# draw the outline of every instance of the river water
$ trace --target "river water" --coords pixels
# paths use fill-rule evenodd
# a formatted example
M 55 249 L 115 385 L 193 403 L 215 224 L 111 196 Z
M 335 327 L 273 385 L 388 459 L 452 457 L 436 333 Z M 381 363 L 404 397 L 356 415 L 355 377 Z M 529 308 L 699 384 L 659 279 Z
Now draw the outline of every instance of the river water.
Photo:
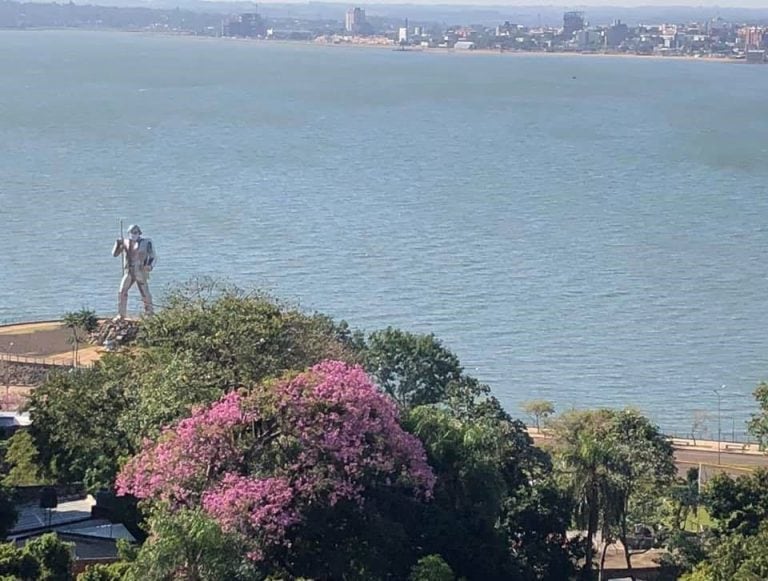
M 121 266 L 109 253 L 120 219 L 140 224 L 159 250 L 159 263 L 152 280 L 159 303 L 164 286 L 198 275 L 225 277 L 245 287 L 260 287 L 369 331 L 389 325 L 436 334 L 459 355 L 468 371 L 489 383 L 512 414 L 529 397 L 553 399 L 559 409 L 604 405 L 638 407 L 669 431 L 686 432 L 697 409 L 711 412 L 711 435 L 716 435 L 717 394 L 722 384 L 722 431 L 739 435 L 754 406 L 751 391 L 768 373 L 768 261 L 768 114 L 768 67 L 698 62 L 555 56 L 451 55 L 106 33 L 53 31 L 0 33 L 0 321 L 56 316 L 82 306 L 113 313 Z

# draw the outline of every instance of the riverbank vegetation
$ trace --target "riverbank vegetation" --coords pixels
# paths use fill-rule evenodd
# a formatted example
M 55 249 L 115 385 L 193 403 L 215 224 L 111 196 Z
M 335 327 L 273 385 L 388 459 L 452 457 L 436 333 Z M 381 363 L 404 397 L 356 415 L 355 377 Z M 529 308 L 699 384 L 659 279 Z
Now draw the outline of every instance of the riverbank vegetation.
M 664 564 L 671 578 L 688 570 L 691 579 L 721 579 L 721 572 L 764 570 L 752 555 L 768 533 L 761 523 L 768 508 L 767 482 L 763 472 L 736 481 L 720 476 L 700 495 L 696 474 L 677 479 L 671 444 L 647 418 L 635 410 L 581 410 L 555 415 L 550 402 L 537 401 L 526 410 L 550 436 L 544 446 L 535 446 L 524 424 L 505 411 L 487 386 L 465 372 L 458 358 L 435 337 L 388 328 L 365 335 L 321 314 L 304 312 L 262 293 L 247 293 L 212 281 L 194 282 L 171 293 L 162 312 L 142 322 L 136 343 L 104 357 L 91 368 L 51 376 L 30 400 L 31 429 L 13 436 L 3 467 L 6 484 L 83 482 L 91 492 L 110 491 L 112 511 L 143 541 L 117 564 L 94 567 L 80 575 L 82 579 L 483 579 L 560 580 L 592 577 L 605 565 L 607 547 L 616 541 L 638 553 L 662 545 L 671 549 Z M 686 532 L 686 523 L 705 506 L 717 533 Z M 625 567 L 632 570 L 632 551 L 625 551 Z M 0 558 L 0 576 L 9 574 Z

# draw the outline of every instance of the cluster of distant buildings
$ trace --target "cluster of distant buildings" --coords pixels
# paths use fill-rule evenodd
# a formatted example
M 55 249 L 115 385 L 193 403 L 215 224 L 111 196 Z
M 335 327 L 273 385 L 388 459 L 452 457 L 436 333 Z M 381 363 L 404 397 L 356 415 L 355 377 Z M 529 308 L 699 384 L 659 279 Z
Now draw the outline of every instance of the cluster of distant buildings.
M 716 19 L 704 23 L 645 25 L 631 27 L 619 20 L 607 26 L 589 26 L 582 12 L 568 12 L 564 14 L 562 28 L 527 28 L 506 22 L 494 31 L 492 44 L 501 49 L 525 50 L 631 53 L 635 54 L 733 58 L 742 58 L 752 62 L 765 62 L 768 45 L 768 28 L 764 27 L 739 25 Z
M 409 23 L 407 19 L 398 23 L 385 19 L 368 19 L 364 8 L 352 7 L 346 11 L 343 22 L 315 24 L 298 21 L 287 23 L 270 23 L 256 13 L 243 14 L 223 22 L 222 36 L 292 40 L 312 40 L 331 43 L 380 44 L 399 47 L 442 48 L 461 50 L 487 49 L 504 51 L 607 53 L 731 58 L 756 63 L 765 63 L 768 49 L 768 27 L 729 23 L 719 18 L 702 23 L 644 25 L 630 26 L 617 20 L 610 25 L 594 26 L 589 24 L 583 12 L 571 11 L 564 13 L 561 27 L 546 26 L 532 27 L 506 22 L 493 27 L 479 25 L 442 27 L 433 23 Z

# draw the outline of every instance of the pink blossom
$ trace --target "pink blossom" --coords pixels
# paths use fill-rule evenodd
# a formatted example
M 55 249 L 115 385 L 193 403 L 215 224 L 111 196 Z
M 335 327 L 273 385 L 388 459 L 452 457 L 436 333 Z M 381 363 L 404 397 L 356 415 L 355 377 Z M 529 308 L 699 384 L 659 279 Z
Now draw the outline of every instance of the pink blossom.
M 283 542 L 288 528 L 300 521 L 300 515 L 293 505 L 294 492 L 287 480 L 279 478 L 256 479 L 232 474 L 228 474 L 221 481 L 216 489 L 204 493 L 202 500 L 202 507 L 218 521 L 224 531 L 249 533 L 272 543 Z
M 132 494 L 139 498 L 155 498 L 173 503 L 185 503 L 198 497 L 218 474 L 241 461 L 242 454 L 236 444 L 233 429 L 252 419 L 252 414 L 244 413 L 240 406 L 241 398 L 237 393 L 230 393 L 208 408 L 200 408 L 189 418 L 183 420 L 174 428 L 165 430 L 157 443 L 145 442 L 142 451 L 127 463 L 117 478 L 117 490 L 119 494 Z
M 140 453 L 127 463 L 116 482 L 120 494 L 130 493 L 140 498 L 191 506 L 201 505 L 227 531 L 239 533 L 252 541 L 255 557 L 271 546 L 285 543 L 291 528 L 300 523 L 302 512 L 311 506 L 333 506 L 344 499 L 363 505 L 367 488 L 379 486 L 397 486 L 423 498 L 430 498 L 435 480 L 420 441 L 401 428 L 395 402 L 377 390 L 362 368 L 335 361 L 326 361 L 293 378 L 258 386 L 246 397 L 231 393 L 207 408 L 200 409 L 165 432 L 155 443 L 147 442 Z

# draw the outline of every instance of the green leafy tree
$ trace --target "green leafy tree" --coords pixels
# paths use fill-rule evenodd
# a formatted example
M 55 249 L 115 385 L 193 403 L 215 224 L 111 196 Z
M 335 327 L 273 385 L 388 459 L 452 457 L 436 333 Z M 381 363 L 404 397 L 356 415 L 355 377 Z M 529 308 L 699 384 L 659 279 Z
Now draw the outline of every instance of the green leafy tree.
M 131 563 L 119 562 L 106 565 L 104 564 L 98 564 L 89 566 L 81 573 L 77 577 L 77 581 L 123 581 L 128 578 L 131 572 Z
M 27 542 L 22 549 L 23 553 L 35 559 L 40 566 L 39 581 L 69 581 L 73 579 L 72 568 L 73 563 L 72 556 L 72 544 L 61 541 L 55 533 L 48 533 Z
M 365 510 L 361 510 L 358 504 L 347 501 L 338 503 L 333 507 L 318 508 L 308 513 L 300 531 L 292 541 L 289 557 L 284 560 L 275 557 L 264 567 L 264 571 L 275 579 L 346 579 L 362 581 L 368 579 L 405 579 L 411 566 L 420 553 L 417 543 L 422 542 L 423 519 L 428 515 L 423 504 L 396 492 L 377 488 L 366 495 Z
M 417 335 L 390 327 L 384 330 L 374 332 L 369 336 L 364 357 L 366 369 L 376 381 L 382 390 L 389 394 L 403 407 L 414 407 L 419 405 L 436 403 L 445 400 L 450 384 L 462 380 L 462 368 L 457 357 L 450 351 L 433 335 Z
M 691 533 L 680 530 L 672 531 L 664 546 L 667 552 L 661 556 L 660 563 L 663 568 L 673 571 L 678 575 L 692 572 L 695 567 L 705 561 L 710 550 L 707 535 Z
M 130 360 L 124 356 L 109 355 L 92 369 L 79 369 L 51 376 L 32 393 L 30 400 L 30 414 L 33 421 L 29 431 L 39 452 L 39 463 L 46 476 L 65 482 L 86 482 L 91 489 L 109 487 L 116 473 L 118 460 L 132 451 L 128 445 L 130 441 L 125 432 L 120 429 L 119 419 L 130 404 L 125 380 L 130 369 Z
M 224 534 L 214 520 L 199 510 L 186 510 L 174 512 L 160 510 L 150 517 L 150 536 L 140 550 L 130 568 L 127 579 L 158 581 L 169 579 L 184 579 L 190 581 L 206 581 L 235 580 L 249 577 L 253 573 L 244 556 L 237 538 Z
M 673 483 L 676 472 L 673 450 L 671 444 L 656 425 L 652 424 L 645 416 L 633 410 L 614 411 L 609 427 L 609 436 L 614 443 L 618 457 L 612 462 L 622 499 L 619 515 L 618 536 L 624 547 L 627 567 L 631 572 L 631 546 L 629 542 L 630 526 L 634 524 L 646 524 L 642 517 L 649 512 L 646 506 L 639 507 L 641 502 L 656 498 Z
M 446 394 L 438 404 L 447 408 L 453 416 L 465 421 L 482 420 L 491 420 L 511 423 L 519 427 L 521 436 L 527 442 L 532 442 L 524 432 L 524 426 L 519 422 L 514 421 L 504 409 L 496 397 L 492 395 L 490 387 L 469 376 L 464 375 L 457 381 L 450 382 L 446 388 Z
M 10 439 L 4 462 L 9 466 L 9 470 L 2 482 L 7 486 L 22 486 L 42 484 L 43 480 L 39 475 L 38 452 L 31 435 L 27 430 L 18 430 Z
M 210 403 L 235 388 L 279 376 L 289 371 L 301 371 L 327 358 L 356 362 L 362 345 L 360 335 L 352 332 L 344 322 L 337 324 L 322 314 L 308 314 L 286 305 L 263 293 L 246 293 L 235 287 L 206 279 L 192 282 L 171 292 L 162 312 L 143 322 L 140 338 L 140 349 L 133 359 L 131 402 L 120 419 L 120 424 L 136 446 L 146 437 L 155 437 L 164 426 L 188 415 L 194 407 Z
M 345 324 L 337 325 L 328 317 L 318 314 L 310 315 L 290 307 L 263 293 L 247 293 L 234 287 L 207 280 L 192 282 L 171 292 L 165 301 L 167 307 L 141 325 L 140 343 L 153 354 L 158 352 L 185 356 L 203 371 L 206 381 L 220 390 L 219 395 L 242 385 L 281 375 L 288 371 L 301 371 L 325 359 L 356 361 L 356 343 Z
M 220 371 L 213 362 L 197 362 L 189 354 L 160 351 L 144 351 L 136 354 L 132 362 L 129 383 L 133 388 L 125 394 L 130 404 L 125 406 L 118 420 L 119 429 L 129 438 L 132 449 L 137 448 L 145 438 L 158 436 L 163 428 L 179 419 L 189 415 L 194 407 L 208 404 L 221 396 L 222 389 L 214 379 Z
M 768 469 L 758 468 L 755 472 L 734 479 L 726 474 L 718 474 L 709 481 L 703 495 L 703 502 L 710 515 L 716 522 L 719 529 L 726 533 L 737 533 L 747 535 L 753 535 L 758 531 L 762 523 L 768 519 Z
M 702 555 L 695 555 L 700 559 L 706 557 L 684 579 L 691 581 L 750 581 L 768 578 L 768 507 L 768 470 L 760 468 L 753 473 L 735 478 L 725 474 L 718 474 L 709 481 L 702 495 L 702 501 L 716 525 L 712 538 L 702 537 Z
M 534 420 L 534 424 L 537 430 L 540 430 L 540 422 L 555 413 L 554 405 L 551 401 L 545 400 L 531 400 L 522 403 L 521 407 L 522 411 L 528 415 Z
M 461 577 L 484 579 L 528 578 L 535 579 L 567 579 L 573 572 L 572 552 L 564 537 L 569 515 L 569 503 L 547 479 L 551 467 L 546 456 L 533 446 L 521 423 L 499 415 L 498 409 L 463 405 L 453 408 L 449 406 L 419 406 L 409 413 L 407 426 L 424 444 L 437 478 L 433 501 L 421 518 L 421 537 L 428 552 L 445 555 L 452 569 Z
M 673 512 L 671 525 L 673 529 L 678 530 L 684 529 L 689 516 L 692 512 L 695 516 L 701 503 L 701 496 L 699 492 L 699 471 L 697 467 L 692 467 L 687 471 L 685 479 L 680 479 L 668 490 L 667 494 L 673 505 Z
M 40 575 L 40 565 L 34 557 L 17 548 L 14 543 L 4 543 L 0 545 L 0 578 L 5 578 L 25 581 L 38 579 Z
M 762 381 L 755 390 L 754 394 L 760 409 L 759 413 L 754 414 L 748 425 L 749 432 L 757 439 L 760 444 L 762 449 L 768 448 L 768 383 Z
M 409 581 L 455 581 L 455 576 L 451 568 L 440 555 L 429 555 L 420 559 L 413 568 L 409 577 Z
M 734 534 L 726 536 L 712 548 L 708 552 L 707 560 L 696 566 L 691 574 L 681 577 L 686 581 L 761 581 L 768 578 L 768 532 L 764 524 L 760 531 L 753 535 Z
M 711 565 L 707 562 L 703 562 L 692 571 L 679 577 L 680 581 L 714 581 L 714 573 Z

